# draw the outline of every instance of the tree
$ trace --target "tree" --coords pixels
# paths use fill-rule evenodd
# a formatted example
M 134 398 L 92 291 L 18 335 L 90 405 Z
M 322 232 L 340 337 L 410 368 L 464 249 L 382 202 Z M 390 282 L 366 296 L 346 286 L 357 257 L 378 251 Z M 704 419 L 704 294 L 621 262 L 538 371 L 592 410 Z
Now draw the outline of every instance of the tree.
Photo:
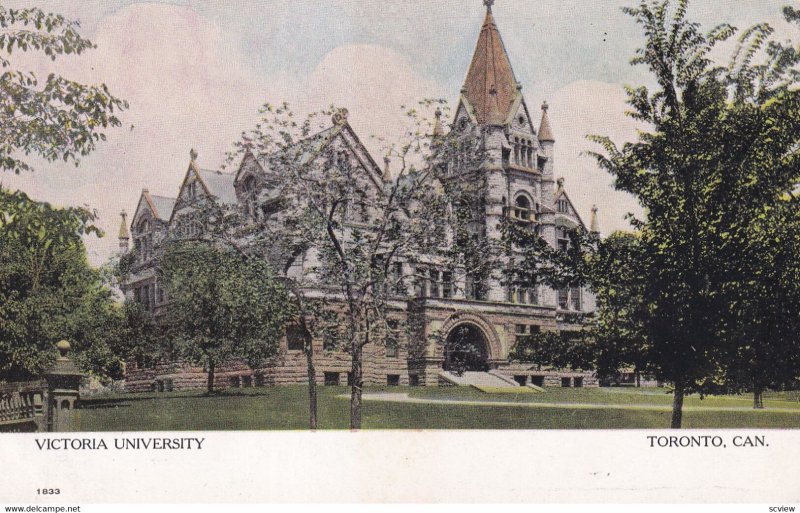
M 245 360 L 252 368 L 257 368 L 276 353 L 288 314 L 285 289 L 274 279 L 268 265 L 260 260 L 247 258 L 229 248 L 202 241 L 175 241 L 165 246 L 160 263 L 169 304 L 169 314 L 164 321 L 175 356 L 204 366 L 207 370 L 207 392 L 213 394 L 216 366 L 233 358 Z
M 273 260 L 283 261 L 282 269 L 297 282 L 296 291 L 310 285 L 323 289 L 333 300 L 329 303 L 343 321 L 334 329 L 342 346 L 351 355 L 351 428 L 361 428 L 361 399 L 363 387 L 363 354 L 365 346 L 384 343 L 391 328 L 388 322 L 388 300 L 405 286 L 403 277 L 396 273 L 397 263 L 415 266 L 420 255 L 439 255 L 444 262 L 448 237 L 458 230 L 448 230 L 448 226 L 458 224 L 460 208 L 447 209 L 447 205 L 467 205 L 450 200 L 474 184 L 484 162 L 478 140 L 472 132 L 432 130 L 435 124 L 422 117 L 417 109 L 408 109 L 409 129 L 404 140 L 389 147 L 386 159 L 399 163 L 394 173 L 380 171 L 363 149 L 348 124 L 346 110 L 333 108 L 298 121 L 287 105 L 275 106 L 265 105 L 261 123 L 238 143 L 238 154 L 259 162 L 257 172 L 261 202 L 267 202 L 270 211 L 260 214 L 260 238 L 268 242 Z M 429 107 L 442 102 L 423 102 L 423 107 Z M 326 121 L 330 115 L 333 119 L 333 127 Z
M 40 52 L 52 60 L 64 55 L 81 54 L 95 46 L 92 42 L 80 36 L 78 22 L 69 20 L 60 15 L 47 13 L 38 8 L 10 9 L 0 6 L 0 64 L 3 70 L 0 77 L 0 169 L 18 173 L 33 169 L 27 158 L 31 153 L 52 162 L 57 160 L 70 161 L 78 165 L 80 157 L 87 155 L 95 149 L 97 142 L 105 140 L 105 129 L 122 124 L 115 114 L 129 107 L 125 101 L 113 96 L 104 84 L 88 86 L 51 73 L 43 81 L 33 72 L 16 69 L 12 61 L 12 52 Z
M 739 50 L 728 68 L 715 65 L 710 52 L 734 34 L 736 29 L 724 24 L 707 33 L 686 18 L 688 1 L 641 1 L 637 7 L 623 9 L 641 25 L 646 41 L 631 64 L 647 66 L 658 85 L 653 92 L 645 87 L 627 89 L 632 117 L 647 124 L 638 141 L 618 148 L 609 138 L 594 136 L 590 139 L 602 145 L 604 152 L 594 154 L 600 166 L 613 175 L 616 188 L 634 195 L 647 213 L 646 219 L 633 219 L 642 248 L 643 298 L 649 311 L 643 325 L 650 347 L 647 354 L 658 378 L 675 384 L 671 427 L 680 428 L 684 394 L 691 392 L 705 393 L 718 387 L 732 343 L 722 330 L 732 313 L 722 291 L 732 282 L 743 277 L 734 249 L 750 222 L 798 179 L 796 144 L 798 129 L 798 93 L 785 86 L 786 69 L 794 64 L 787 56 L 760 68 L 749 63 L 768 34 L 768 26 L 757 26 L 742 33 Z
M 633 367 L 637 386 L 640 382 L 641 372 L 649 371 L 648 342 L 644 321 L 649 313 L 643 294 L 644 281 L 648 278 L 640 267 L 644 260 L 637 234 L 617 231 L 598 243 L 598 248 L 591 260 L 591 286 L 596 296 L 597 307 L 592 334 L 596 355 L 595 368 L 600 376 L 613 379 L 624 367 Z
M 10 192 L 0 188 L 0 378 L 17 380 L 38 376 L 51 365 L 55 355 L 53 349 L 56 342 L 66 338 L 72 342 L 78 364 L 83 368 L 102 378 L 120 377 L 122 369 L 118 342 L 119 312 L 102 271 L 89 267 L 82 236 L 101 233 L 94 224 L 95 214 L 83 208 L 56 208 L 46 203 L 35 202 L 22 192 Z

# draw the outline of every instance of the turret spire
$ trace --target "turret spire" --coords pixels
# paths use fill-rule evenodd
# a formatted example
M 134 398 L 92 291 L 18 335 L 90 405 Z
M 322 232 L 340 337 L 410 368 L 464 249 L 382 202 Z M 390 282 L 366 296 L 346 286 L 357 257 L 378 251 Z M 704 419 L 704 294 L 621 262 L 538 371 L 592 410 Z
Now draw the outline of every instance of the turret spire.
M 593 205 L 591 211 L 590 232 L 597 234 L 599 233 L 599 225 L 597 213 L 598 213 L 598 207 L 595 205 Z
M 382 179 L 386 183 L 392 182 L 392 178 L 390 166 L 391 160 L 388 154 L 384 158 L 384 163 L 385 165 Z
M 126 220 L 127 214 L 125 210 L 120 211 L 121 221 L 118 238 L 119 240 L 119 248 L 121 252 L 127 252 L 129 247 L 129 241 L 130 237 L 128 229 Z
M 433 136 L 436 137 L 442 136 L 444 132 L 443 127 L 441 122 L 442 112 L 440 108 L 437 108 L 435 112 L 435 122 L 433 128 Z
M 487 10 L 469 70 L 463 87 L 462 93 L 480 124 L 503 125 L 510 114 L 511 109 L 520 91 L 507 53 L 492 13 L 493 0 L 484 0 Z
M 546 100 L 542 105 L 542 115 L 540 123 L 539 132 L 538 137 L 540 142 L 555 142 L 555 140 L 549 119 L 548 112 L 549 106 Z

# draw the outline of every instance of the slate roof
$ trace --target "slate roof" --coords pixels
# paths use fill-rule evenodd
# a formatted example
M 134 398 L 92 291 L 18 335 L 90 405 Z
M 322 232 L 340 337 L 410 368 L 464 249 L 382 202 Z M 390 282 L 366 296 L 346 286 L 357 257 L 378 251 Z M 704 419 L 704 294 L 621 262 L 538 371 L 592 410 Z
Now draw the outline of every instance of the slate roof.
M 199 169 L 198 174 L 210 193 L 220 201 L 225 204 L 235 204 L 237 201 L 236 193 L 234 188 L 235 174 L 231 173 L 224 173 L 220 171 Z
M 546 102 L 542 106 L 542 114 L 538 136 L 540 142 L 555 142 L 552 128 L 549 120 L 548 111 L 548 106 Z
M 170 218 L 177 199 L 156 195 L 150 195 L 151 204 L 158 219 L 168 222 Z
M 521 93 L 502 39 L 490 9 L 487 9 L 486 15 L 467 76 L 462 91 L 464 96 L 473 108 L 478 123 L 502 125 L 511 114 L 511 109 L 517 97 Z

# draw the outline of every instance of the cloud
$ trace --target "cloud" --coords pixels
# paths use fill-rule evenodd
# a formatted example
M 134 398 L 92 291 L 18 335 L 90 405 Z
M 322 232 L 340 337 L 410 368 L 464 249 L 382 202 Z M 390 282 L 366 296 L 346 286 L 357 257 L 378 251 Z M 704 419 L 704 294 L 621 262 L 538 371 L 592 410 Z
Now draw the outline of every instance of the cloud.
M 374 45 L 344 45 L 328 53 L 316 67 L 308 79 L 304 102 L 310 109 L 318 109 L 333 104 L 347 107 L 350 113 L 349 120 L 354 129 L 371 152 L 378 160 L 384 145 L 375 138 L 382 138 L 388 141 L 401 139 L 407 119 L 400 108 L 416 105 L 421 99 L 441 96 L 442 91 L 439 85 L 416 72 L 411 62 L 401 54 L 385 47 Z
M 37 172 L 27 175 L 2 177 L 5 186 L 24 190 L 35 198 L 65 205 L 86 204 L 99 211 L 99 224 L 108 234 L 104 239 L 87 241 L 91 262 L 104 262 L 115 250 L 120 210 L 133 210 L 142 187 L 148 187 L 152 193 L 174 196 L 187 165 L 189 149 L 195 147 L 200 153 L 200 164 L 209 167 L 217 166 L 240 132 L 254 123 L 258 105 L 267 97 L 283 95 L 278 89 L 256 74 L 243 65 L 244 59 L 216 26 L 189 8 L 157 4 L 141 4 L 124 8 L 103 20 L 92 37 L 98 48 L 79 57 L 61 59 L 54 64 L 47 64 L 47 69 L 84 83 L 105 82 L 114 94 L 129 101 L 130 109 L 122 114 L 124 127 L 110 131 L 108 141 L 101 144 L 96 152 L 83 160 L 78 170 L 72 165 L 37 163 Z M 36 68 L 43 63 L 28 61 Z

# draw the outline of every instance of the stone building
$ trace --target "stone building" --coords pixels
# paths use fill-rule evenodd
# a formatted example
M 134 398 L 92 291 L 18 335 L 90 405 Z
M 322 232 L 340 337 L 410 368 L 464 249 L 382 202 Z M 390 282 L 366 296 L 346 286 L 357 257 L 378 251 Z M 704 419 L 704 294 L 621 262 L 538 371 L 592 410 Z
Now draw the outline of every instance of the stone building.
M 418 331 L 407 336 L 414 338 L 365 351 L 364 378 L 366 385 L 429 385 L 480 383 L 488 385 L 591 386 L 599 384 L 593 373 L 540 368 L 509 361 L 509 354 L 518 337 L 545 330 L 576 329 L 565 320 L 575 313 L 591 313 L 595 307 L 593 295 L 578 287 L 554 290 L 542 286 L 526 290 L 506 287 L 494 280 L 480 294 L 453 283 L 449 273 L 432 270 L 429 280 L 413 288 L 413 297 L 396 297 L 390 323 L 397 326 L 418 325 Z M 487 10 L 455 114 L 454 125 L 479 127 L 484 135 L 485 150 L 493 163 L 487 171 L 488 189 L 484 193 L 484 228 L 489 237 L 499 237 L 499 225 L 504 216 L 535 224 L 542 237 L 554 248 L 567 249 L 569 229 L 585 225 L 565 191 L 563 180 L 556 178 L 555 140 L 546 103 L 542 105 L 537 126 L 525 99 L 491 11 L 491 2 L 487 2 Z M 120 247 L 127 249 L 129 236 L 137 256 L 134 274 L 125 287 L 127 297 L 142 302 L 150 311 L 164 311 L 168 300 L 160 289 L 158 271 L 152 261 L 153 248 L 172 231 L 191 234 L 197 228 L 183 214 L 199 199 L 239 205 L 251 216 L 268 214 L 275 198 L 254 189 L 257 177 L 265 172 L 266 162 L 248 153 L 235 173 L 199 169 L 194 150 L 177 198 L 163 198 L 143 190 L 128 233 L 124 216 Z M 276 359 L 260 370 L 233 361 L 217 370 L 218 386 L 254 386 L 305 382 L 306 378 L 302 341 L 289 329 Z M 178 362 L 137 362 L 128 364 L 127 387 L 132 390 L 202 387 L 205 379 L 204 371 Z M 328 130 L 314 136 L 321 146 L 334 145 L 363 170 L 366 187 L 380 182 L 383 173 L 346 120 L 340 116 Z M 349 355 L 327 348 L 325 340 L 314 340 L 318 377 L 323 384 L 346 384 L 350 364 Z M 466 373 L 454 373 L 447 348 L 456 331 L 479 351 L 466 361 Z M 593 209 L 590 230 L 597 231 L 596 209 Z M 400 263 L 398 272 L 409 275 L 415 271 Z

